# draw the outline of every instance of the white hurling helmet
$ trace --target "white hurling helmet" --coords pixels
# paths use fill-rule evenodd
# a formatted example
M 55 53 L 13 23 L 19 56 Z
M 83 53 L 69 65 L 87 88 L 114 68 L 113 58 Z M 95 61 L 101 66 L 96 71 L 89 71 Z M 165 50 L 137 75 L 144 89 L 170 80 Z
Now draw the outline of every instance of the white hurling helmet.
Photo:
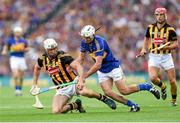
M 54 39 L 50 38 L 49 38 L 45 40 L 44 40 L 43 44 L 44 42 L 44 46 L 45 50 L 56 48 L 58 45 Z
M 80 33 L 82 37 L 93 37 L 91 36 L 95 35 L 95 28 L 91 25 L 87 25 L 83 27 Z

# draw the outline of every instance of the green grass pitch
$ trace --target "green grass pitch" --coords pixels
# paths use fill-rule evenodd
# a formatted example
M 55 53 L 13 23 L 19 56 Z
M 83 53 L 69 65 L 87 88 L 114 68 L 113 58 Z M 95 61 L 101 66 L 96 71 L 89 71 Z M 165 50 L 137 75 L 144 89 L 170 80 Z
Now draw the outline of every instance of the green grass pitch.
M 42 122 L 46 121 L 51 122 L 104 122 L 159 122 L 167 121 L 165 122 L 180 122 L 180 80 L 178 83 L 178 101 L 177 101 L 179 105 L 175 107 L 171 106 L 171 98 L 169 84 L 167 89 L 168 95 L 167 99 L 165 101 L 161 99 L 159 100 L 155 99 L 154 96 L 147 92 L 141 92 L 132 94 L 125 97 L 132 100 L 137 103 L 141 106 L 141 111 L 135 113 L 129 112 L 130 108 L 123 105 L 117 102 L 117 110 L 112 110 L 103 103 L 95 99 L 91 99 L 84 97 L 80 97 L 82 101 L 87 113 L 79 113 L 75 111 L 64 114 L 51 114 L 51 103 L 52 97 L 55 92 L 54 91 L 50 91 L 46 93 L 40 95 L 40 99 L 45 107 L 44 109 L 36 109 L 31 106 L 35 101 L 34 97 L 29 94 L 29 87 L 25 87 L 23 91 L 23 95 L 20 97 L 15 97 L 14 93 L 14 89 L 9 87 L 0 88 L 0 122 L 14 122 L 12 121 L 21 122 Z M 87 84 L 88 87 L 94 89 L 99 92 L 102 92 L 99 86 L 95 84 Z M 73 99 L 80 98 L 75 96 Z

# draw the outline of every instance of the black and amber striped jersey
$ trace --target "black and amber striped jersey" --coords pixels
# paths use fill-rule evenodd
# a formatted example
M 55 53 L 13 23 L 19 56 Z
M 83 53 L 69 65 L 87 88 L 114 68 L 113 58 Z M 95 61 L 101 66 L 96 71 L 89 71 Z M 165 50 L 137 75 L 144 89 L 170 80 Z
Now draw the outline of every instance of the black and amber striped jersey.
M 52 80 L 55 85 L 59 85 L 59 84 L 71 82 L 75 79 L 76 75 L 74 71 L 72 70 L 67 70 L 67 69 L 71 63 L 74 59 L 68 54 L 63 51 L 58 51 L 57 55 L 54 59 L 50 59 L 46 53 L 44 54 L 39 58 L 38 59 L 37 64 L 38 62 L 39 67 L 44 67 L 49 74 L 52 79 Z
M 171 50 L 159 50 L 151 51 L 151 50 L 159 47 L 164 44 L 168 42 L 171 42 L 169 45 L 171 45 L 172 42 L 175 41 L 177 40 L 177 36 L 174 28 L 168 24 L 166 22 L 164 25 L 160 30 L 157 26 L 157 23 L 149 25 L 146 31 L 145 36 L 148 38 L 150 38 L 149 49 L 151 53 L 160 54 L 164 54 L 171 53 Z

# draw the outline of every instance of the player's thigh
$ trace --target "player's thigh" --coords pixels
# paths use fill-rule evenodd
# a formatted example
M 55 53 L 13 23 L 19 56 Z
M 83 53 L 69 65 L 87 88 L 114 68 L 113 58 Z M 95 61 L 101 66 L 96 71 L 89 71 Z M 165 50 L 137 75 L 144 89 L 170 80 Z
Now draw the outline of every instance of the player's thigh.
M 83 96 L 89 97 L 90 96 L 95 94 L 99 94 L 97 93 L 91 89 L 90 89 L 85 86 L 84 86 L 82 90 L 77 90 L 77 93 Z
M 23 71 L 27 70 L 27 65 L 24 57 L 23 57 L 19 59 L 19 64 L 20 62 L 19 66 L 19 70 Z
M 101 82 L 100 85 L 105 94 L 109 92 L 110 91 L 112 91 L 113 84 L 113 80 L 111 78 L 107 80 Z
M 57 112 L 63 108 L 65 104 L 66 105 L 68 102 L 69 98 L 67 96 L 63 95 L 56 95 L 53 97 L 52 106 L 52 110 L 55 112 Z
M 24 75 L 24 70 L 18 70 L 18 75 L 19 77 L 23 77 Z
M 12 68 L 14 69 L 11 69 L 13 77 L 19 77 L 19 73 L 18 69 Z
M 176 75 L 175 70 L 176 69 L 172 68 L 168 70 L 166 70 L 168 78 L 171 84 L 172 83 L 176 82 Z
M 158 77 L 158 74 L 160 70 L 160 68 L 153 66 L 149 66 L 148 71 L 150 79 L 154 79 L 154 78 Z
M 120 80 L 116 80 L 115 83 L 116 87 L 120 93 L 126 92 L 128 89 L 128 88 L 125 82 L 125 79 L 118 79 Z

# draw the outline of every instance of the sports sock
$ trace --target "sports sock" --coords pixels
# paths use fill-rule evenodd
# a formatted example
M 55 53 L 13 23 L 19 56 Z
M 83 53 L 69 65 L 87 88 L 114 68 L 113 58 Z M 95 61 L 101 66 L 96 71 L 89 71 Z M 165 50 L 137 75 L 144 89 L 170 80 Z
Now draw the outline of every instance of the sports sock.
M 148 90 L 149 92 L 150 88 L 152 88 L 152 85 L 147 83 L 142 83 L 138 85 L 139 90 Z
M 135 103 L 129 100 L 127 102 L 127 106 L 132 107 L 133 105 L 137 105 Z
M 158 83 L 158 85 L 162 90 L 166 88 L 165 84 L 161 81 Z
M 172 93 L 172 99 L 175 100 L 176 100 L 177 96 L 178 95 L 173 95 Z
M 99 96 L 98 100 L 104 101 L 107 97 L 106 96 L 99 93 L 100 98 Z
M 75 103 L 71 103 L 67 104 L 70 105 L 70 110 L 73 110 L 78 108 L 78 107 L 77 103 L 73 102 Z
M 23 88 L 20 86 L 16 85 L 15 88 L 15 90 L 21 90 Z

